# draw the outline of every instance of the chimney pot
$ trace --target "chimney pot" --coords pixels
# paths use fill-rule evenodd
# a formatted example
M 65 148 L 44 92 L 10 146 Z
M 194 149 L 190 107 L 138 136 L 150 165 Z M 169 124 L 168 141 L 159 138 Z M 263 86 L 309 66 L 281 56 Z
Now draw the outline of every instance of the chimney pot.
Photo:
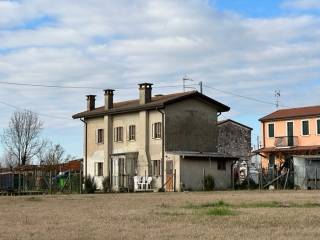
M 88 95 L 86 96 L 87 98 L 87 111 L 91 111 L 95 109 L 95 101 L 96 95 Z
M 109 110 L 113 108 L 113 102 L 114 90 L 112 89 L 106 89 L 105 91 L 104 89 L 105 105 L 105 110 Z
M 140 103 L 141 104 L 145 104 L 151 102 L 152 96 L 152 85 L 154 84 L 148 83 L 142 83 L 140 84 L 139 85 L 139 91 L 140 99 L 139 97 Z

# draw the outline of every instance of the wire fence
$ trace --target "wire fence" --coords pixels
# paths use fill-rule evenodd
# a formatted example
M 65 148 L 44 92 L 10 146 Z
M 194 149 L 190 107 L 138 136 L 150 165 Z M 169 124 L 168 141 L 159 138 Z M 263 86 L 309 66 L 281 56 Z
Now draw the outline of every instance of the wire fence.
M 73 193 L 81 193 L 82 179 L 82 175 L 81 168 L 67 168 L 72 165 L 68 164 L 53 165 L 51 166 L 26 166 L 18 168 L 10 169 L 0 169 L 0 195 L 20 195 L 49 194 L 64 193 L 68 194 Z M 82 164 L 78 164 L 79 166 Z

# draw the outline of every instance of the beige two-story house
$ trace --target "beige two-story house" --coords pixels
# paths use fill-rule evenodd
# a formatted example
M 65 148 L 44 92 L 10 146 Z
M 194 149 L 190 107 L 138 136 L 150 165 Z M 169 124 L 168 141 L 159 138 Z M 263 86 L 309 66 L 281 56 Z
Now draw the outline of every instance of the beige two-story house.
M 139 98 L 134 100 L 119 102 L 113 102 L 114 90 L 108 89 L 104 92 L 105 105 L 101 107 L 95 107 L 95 95 L 87 95 L 87 110 L 74 115 L 73 119 L 81 119 L 84 123 L 84 175 L 94 176 L 97 183 L 100 188 L 103 177 L 110 176 L 110 183 L 114 191 L 127 190 L 134 190 L 133 176 L 141 176 L 152 177 L 152 189 L 164 189 L 168 191 L 185 189 L 200 190 L 203 186 L 203 175 L 212 175 L 215 180 L 215 185 L 217 189 L 229 188 L 231 184 L 231 167 L 233 158 L 217 153 L 217 140 L 218 136 L 217 121 L 218 114 L 229 110 L 229 107 L 196 91 L 152 96 L 152 84 L 148 83 L 139 84 Z

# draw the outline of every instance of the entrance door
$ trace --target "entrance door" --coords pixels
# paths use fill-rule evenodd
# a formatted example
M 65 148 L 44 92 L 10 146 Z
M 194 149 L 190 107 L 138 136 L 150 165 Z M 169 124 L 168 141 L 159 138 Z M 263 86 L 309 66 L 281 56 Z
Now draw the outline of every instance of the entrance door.
M 121 155 L 123 156 L 116 156 L 112 157 L 112 185 L 113 189 L 117 191 L 124 190 L 133 190 L 133 178 L 135 170 L 135 160 L 136 158 L 125 156 Z
M 166 161 L 166 163 L 166 191 L 172 191 L 174 190 L 173 185 L 173 161 L 171 160 L 170 160 Z
M 294 146 L 293 130 L 293 122 L 287 122 L 287 134 L 288 142 L 288 146 Z

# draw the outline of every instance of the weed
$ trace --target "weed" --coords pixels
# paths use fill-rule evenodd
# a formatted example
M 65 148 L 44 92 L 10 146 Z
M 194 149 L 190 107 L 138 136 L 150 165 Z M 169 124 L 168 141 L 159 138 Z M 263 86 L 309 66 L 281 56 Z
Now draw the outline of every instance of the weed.
M 212 216 L 229 216 L 234 215 L 234 213 L 230 208 L 226 207 L 213 207 L 215 208 L 211 208 L 207 211 L 207 215 Z
M 227 207 L 231 206 L 231 205 L 227 203 L 222 200 L 221 200 L 217 202 L 210 202 L 197 205 L 193 204 L 194 203 L 189 203 L 185 206 L 184 207 L 184 208 L 191 209 L 197 209 L 213 207 Z
M 238 207 L 245 208 L 275 208 L 283 206 L 281 205 L 282 204 L 276 201 L 272 201 L 270 202 L 264 202 L 248 203 L 243 203 L 238 206 Z

